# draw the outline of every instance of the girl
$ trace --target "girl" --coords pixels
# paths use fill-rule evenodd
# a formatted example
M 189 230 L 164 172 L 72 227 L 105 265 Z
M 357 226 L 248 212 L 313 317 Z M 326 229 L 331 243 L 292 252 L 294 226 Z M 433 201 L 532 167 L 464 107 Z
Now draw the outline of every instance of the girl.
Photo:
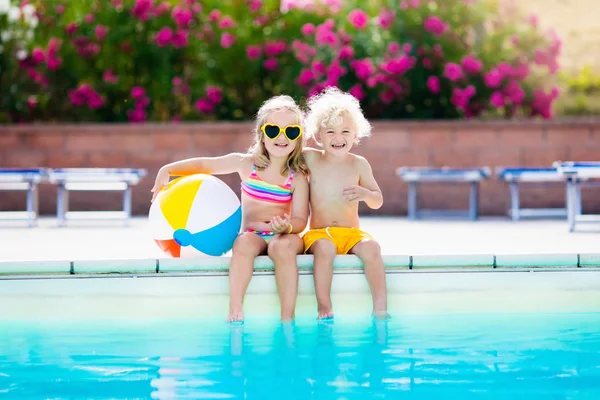
M 286 321 L 293 319 L 298 287 L 298 276 L 296 256 L 304 251 L 303 241 L 298 235 L 306 227 L 308 216 L 308 185 L 306 175 L 307 171 L 302 159 L 302 150 L 304 142 L 302 123 L 303 115 L 299 107 L 290 96 L 275 96 L 264 103 L 258 111 L 254 131 L 254 143 L 247 153 L 232 153 L 219 157 L 203 157 L 184 160 L 165 165 L 159 171 L 152 191 L 154 199 L 162 187 L 166 187 L 171 176 L 180 176 L 200 173 L 216 175 L 238 173 L 241 179 L 242 231 L 234 242 L 229 270 L 230 305 L 228 322 L 243 322 L 243 300 L 253 274 L 254 260 L 258 255 L 267 254 L 274 261 L 275 275 L 281 306 L 281 320 Z M 270 160 L 269 166 L 263 169 L 257 168 L 253 160 L 262 156 Z

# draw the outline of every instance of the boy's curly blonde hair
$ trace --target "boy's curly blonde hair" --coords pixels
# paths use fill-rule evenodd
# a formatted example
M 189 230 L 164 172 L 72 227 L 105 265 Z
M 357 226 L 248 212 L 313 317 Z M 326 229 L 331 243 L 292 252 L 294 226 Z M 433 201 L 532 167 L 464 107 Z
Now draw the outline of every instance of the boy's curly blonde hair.
M 254 158 L 263 156 L 269 159 L 269 154 L 265 147 L 263 139 L 263 133 L 260 128 L 266 123 L 270 114 L 277 112 L 286 111 L 294 114 L 298 125 L 302 126 L 303 130 L 302 136 L 295 141 L 295 147 L 288 157 L 286 164 L 280 173 L 285 174 L 290 170 L 295 172 L 300 171 L 306 174 L 308 172 L 302 153 L 305 141 L 304 126 L 304 115 L 301 109 L 291 97 L 287 95 L 279 95 L 271 98 L 262 104 L 257 113 L 255 124 L 253 129 L 254 137 L 254 142 L 247 152 Z
M 359 102 L 355 97 L 348 93 L 342 91 L 336 87 L 328 87 L 322 91 L 309 99 L 307 103 L 308 112 L 306 120 L 306 133 L 307 139 L 311 137 L 316 140 L 316 135 L 321 128 L 326 128 L 340 124 L 344 115 L 349 116 L 353 121 L 355 125 L 357 133 L 355 144 L 359 143 L 361 139 L 370 136 L 372 128 L 371 125 L 365 117 Z

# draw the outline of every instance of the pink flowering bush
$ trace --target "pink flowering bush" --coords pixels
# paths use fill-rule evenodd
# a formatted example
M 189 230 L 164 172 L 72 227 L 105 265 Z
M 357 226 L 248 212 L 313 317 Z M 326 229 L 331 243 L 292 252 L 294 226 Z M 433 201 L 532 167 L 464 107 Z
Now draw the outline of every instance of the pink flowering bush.
M 11 38 L 0 43 L 3 64 L 9 66 L 0 71 L 0 118 L 5 121 L 127 121 L 131 122 L 232 119 L 251 119 L 262 102 L 275 94 L 286 93 L 301 101 L 330 84 L 348 91 L 361 101 L 369 118 L 414 119 L 490 117 L 551 117 L 559 91 L 552 83 L 562 42 L 555 36 L 539 32 L 534 20 L 493 8 L 484 1 L 446 0 L 384 0 L 371 3 L 352 1 L 237 0 L 230 2 L 211 0 L 104 0 L 77 2 L 62 0 L 14 0 L 13 6 L 26 12 L 13 13 L 11 20 L 0 14 L 0 28 L 14 33 Z

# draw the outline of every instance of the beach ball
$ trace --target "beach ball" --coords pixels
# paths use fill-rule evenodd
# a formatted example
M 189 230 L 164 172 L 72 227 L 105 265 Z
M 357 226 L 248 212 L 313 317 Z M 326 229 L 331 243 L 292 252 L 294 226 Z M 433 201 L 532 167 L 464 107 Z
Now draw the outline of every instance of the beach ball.
M 162 189 L 150 207 L 149 216 L 149 225 L 153 239 L 166 254 L 175 257 L 220 256 L 231 250 L 241 227 L 241 204 L 236 194 L 229 186 L 219 179 L 211 175 L 198 174 L 173 179 L 167 187 Z

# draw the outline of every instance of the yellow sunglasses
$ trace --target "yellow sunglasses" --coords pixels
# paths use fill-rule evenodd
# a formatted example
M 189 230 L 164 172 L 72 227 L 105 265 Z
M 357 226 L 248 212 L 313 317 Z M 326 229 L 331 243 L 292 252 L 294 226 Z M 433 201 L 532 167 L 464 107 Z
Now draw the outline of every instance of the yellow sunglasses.
M 283 128 L 276 124 L 264 124 L 261 129 L 265 136 L 271 140 L 277 139 L 282 132 L 283 132 L 289 141 L 294 141 L 298 139 L 302 134 L 302 127 L 298 125 L 289 125 Z

